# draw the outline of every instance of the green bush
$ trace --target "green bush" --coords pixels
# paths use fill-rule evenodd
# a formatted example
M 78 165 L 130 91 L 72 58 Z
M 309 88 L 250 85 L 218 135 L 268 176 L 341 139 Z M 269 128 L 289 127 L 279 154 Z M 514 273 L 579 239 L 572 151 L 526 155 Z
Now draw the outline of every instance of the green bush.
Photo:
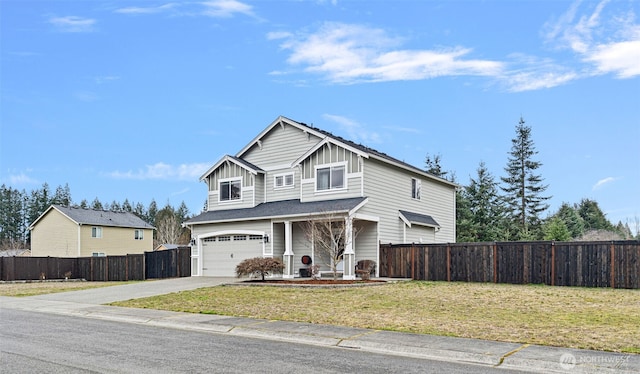
M 265 276 L 269 276 L 271 274 L 280 274 L 283 272 L 285 265 L 280 259 L 274 258 L 268 258 L 257 257 L 244 260 L 236 266 L 236 277 L 251 276 L 260 276 L 263 282 L 265 280 Z

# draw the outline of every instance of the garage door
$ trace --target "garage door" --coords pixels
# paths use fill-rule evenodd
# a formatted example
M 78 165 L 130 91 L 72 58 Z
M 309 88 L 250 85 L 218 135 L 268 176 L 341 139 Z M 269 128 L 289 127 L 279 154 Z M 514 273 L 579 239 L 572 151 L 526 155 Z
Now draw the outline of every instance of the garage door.
M 235 267 L 242 261 L 249 258 L 258 257 L 262 257 L 262 236 L 238 234 L 239 235 L 227 235 L 214 237 L 203 239 L 202 247 L 203 265 L 203 276 L 226 276 L 231 277 L 235 276 Z

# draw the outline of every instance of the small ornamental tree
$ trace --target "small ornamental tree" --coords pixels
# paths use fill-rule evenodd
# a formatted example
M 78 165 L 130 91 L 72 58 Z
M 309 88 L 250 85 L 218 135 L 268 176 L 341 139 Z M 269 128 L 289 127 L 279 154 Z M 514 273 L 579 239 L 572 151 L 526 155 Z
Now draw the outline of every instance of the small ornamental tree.
M 237 265 L 235 270 L 237 277 L 250 276 L 260 276 L 262 281 L 264 281 L 266 276 L 277 273 L 281 274 L 283 272 L 285 265 L 280 259 L 274 258 L 268 258 L 257 257 L 244 260 Z

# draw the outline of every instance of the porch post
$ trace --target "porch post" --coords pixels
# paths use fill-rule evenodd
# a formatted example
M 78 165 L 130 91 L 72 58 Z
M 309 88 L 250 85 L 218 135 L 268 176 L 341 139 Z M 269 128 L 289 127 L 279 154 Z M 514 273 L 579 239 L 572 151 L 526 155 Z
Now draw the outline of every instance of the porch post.
M 349 216 L 345 218 L 345 250 L 343 256 L 344 269 L 343 270 L 343 279 L 348 280 L 356 280 L 355 267 L 355 254 L 353 246 L 353 216 Z
M 284 260 L 285 268 L 283 274 L 283 278 L 290 279 L 294 278 L 294 254 L 292 248 L 292 230 L 290 221 L 285 221 L 285 245 Z

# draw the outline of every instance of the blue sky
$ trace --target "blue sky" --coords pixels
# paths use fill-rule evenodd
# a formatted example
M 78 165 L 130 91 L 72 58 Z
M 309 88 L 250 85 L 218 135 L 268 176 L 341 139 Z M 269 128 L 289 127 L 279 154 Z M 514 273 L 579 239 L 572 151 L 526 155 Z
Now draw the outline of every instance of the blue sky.
M 426 155 L 441 154 L 443 168 L 454 171 L 458 182 L 466 185 L 482 160 L 497 180 L 503 175 L 516 125 L 521 116 L 531 128 L 551 200 L 550 214 L 563 202 L 576 203 L 583 198 L 595 199 L 613 223 L 640 218 L 640 3 L 636 1 L 372 1 L 207 1 L 203 2 L 121 1 L 31 1 L 3 0 L 0 4 L 0 118 L 1 122 L 0 183 L 29 191 L 47 182 L 52 188 L 69 183 L 74 201 L 99 199 L 104 202 L 118 201 L 186 203 L 193 214 L 202 209 L 207 190 L 198 177 L 225 154 L 235 154 L 280 115 L 318 127 L 423 168 Z

